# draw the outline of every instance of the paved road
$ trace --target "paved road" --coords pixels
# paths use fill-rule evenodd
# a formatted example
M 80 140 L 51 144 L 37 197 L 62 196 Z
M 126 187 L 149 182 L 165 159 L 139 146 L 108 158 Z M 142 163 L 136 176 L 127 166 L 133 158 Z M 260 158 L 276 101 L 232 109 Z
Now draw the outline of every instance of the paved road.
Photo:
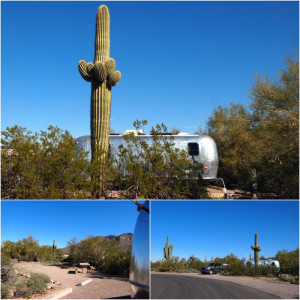
M 154 299 L 281 299 L 278 296 L 249 287 L 222 280 L 215 280 L 207 278 L 194 277 L 181 275 L 157 274 L 151 274 L 151 298 Z

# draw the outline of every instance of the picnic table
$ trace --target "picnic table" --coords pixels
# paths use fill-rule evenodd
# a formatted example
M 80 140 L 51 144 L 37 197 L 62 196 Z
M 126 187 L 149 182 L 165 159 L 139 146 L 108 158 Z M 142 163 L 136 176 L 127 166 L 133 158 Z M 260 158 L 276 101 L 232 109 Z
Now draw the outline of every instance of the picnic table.
M 88 263 L 81 263 L 79 264 L 82 269 L 82 273 L 85 274 L 87 274 L 87 270 L 89 266 L 90 268 L 90 264 Z

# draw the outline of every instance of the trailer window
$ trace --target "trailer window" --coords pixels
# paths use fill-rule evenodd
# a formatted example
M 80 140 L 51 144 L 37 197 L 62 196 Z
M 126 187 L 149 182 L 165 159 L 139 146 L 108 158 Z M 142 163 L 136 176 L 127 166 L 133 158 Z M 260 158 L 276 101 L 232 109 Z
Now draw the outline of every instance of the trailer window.
M 199 147 L 198 143 L 188 143 L 188 151 L 189 155 L 194 156 L 198 156 L 199 154 Z

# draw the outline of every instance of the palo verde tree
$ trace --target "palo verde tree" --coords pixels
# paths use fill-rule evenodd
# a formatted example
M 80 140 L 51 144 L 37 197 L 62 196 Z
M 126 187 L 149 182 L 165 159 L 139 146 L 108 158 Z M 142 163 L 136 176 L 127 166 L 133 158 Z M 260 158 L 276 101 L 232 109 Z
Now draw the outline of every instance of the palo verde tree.
M 277 79 L 271 79 L 267 76 L 264 78 L 258 75 L 249 92 L 252 100 L 251 104 L 254 136 L 256 143 L 255 151 L 253 157 L 253 165 L 257 169 L 258 183 L 258 188 L 268 192 L 276 192 L 280 198 L 299 199 L 299 59 L 296 53 L 293 57 L 287 56 L 285 59 L 285 66 L 278 74 Z
M 263 77 L 258 75 L 255 76 L 255 81 L 251 86 L 249 93 L 251 101 L 250 105 L 232 104 L 226 107 L 217 107 L 207 122 L 207 132 L 216 142 L 220 161 L 219 174 L 231 188 L 250 190 L 254 182 L 252 174 L 256 173 L 258 196 L 264 198 L 268 197 L 286 199 L 299 199 L 299 59 L 295 53 L 294 57 L 286 57 L 284 66 L 279 72 L 275 79 L 271 79 L 267 76 Z
M 215 141 L 217 146 L 219 157 L 219 163 L 218 176 L 224 179 L 227 186 L 233 188 L 237 187 L 246 189 L 250 188 L 251 182 L 251 167 L 250 162 L 251 152 L 254 145 L 251 129 L 251 115 L 247 108 L 241 104 L 230 103 L 228 107 L 222 107 L 220 106 L 213 111 L 213 115 L 209 119 L 207 123 L 207 134 L 211 136 Z
M 110 17 L 108 8 L 104 5 L 101 5 L 98 9 L 96 19 L 95 50 L 94 63 L 87 63 L 83 60 L 80 60 L 78 64 L 79 71 L 84 80 L 91 82 L 91 136 L 92 160 L 102 161 L 106 159 L 108 153 L 109 147 L 110 116 L 111 110 L 111 87 L 117 85 L 121 77 L 121 73 L 119 71 L 115 71 L 115 60 L 109 57 L 110 55 Z M 99 180 L 101 180 L 101 174 L 99 174 Z

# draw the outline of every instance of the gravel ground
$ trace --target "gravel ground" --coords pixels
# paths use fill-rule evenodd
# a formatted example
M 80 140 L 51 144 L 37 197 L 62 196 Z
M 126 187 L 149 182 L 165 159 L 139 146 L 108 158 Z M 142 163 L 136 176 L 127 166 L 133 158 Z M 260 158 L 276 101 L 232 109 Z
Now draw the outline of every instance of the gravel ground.
M 70 287 L 74 291 L 61 299 L 98 299 L 121 298 L 130 298 L 131 291 L 129 282 L 127 278 L 120 278 L 101 276 L 101 274 L 93 273 L 84 274 L 80 273 L 76 274 L 70 273 L 74 268 L 65 269 L 55 266 L 51 266 L 35 262 L 21 262 L 14 265 L 15 269 L 22 271 L 41 273 L 47 274 L 52 279 L 61 283 L 63 288 Z M 83 286 L 78 286 L 76 285 L 88 279 L 92 279 L 93 281 Z M 45 298 L 49 296 L 48 293 Z
M 246 276 L 225 276 L 214 274 L 216 275 L 208 275 L 196 273 L 167 273 L 170 274 L 177 274 L 189 276 L 208 278 L 212 279 L 219 280 L 229 281 L 234 283 L 243 285 L 261 290 L 278 296 L 284 299 L 299 299 L 299 285 L 291 284 L 287 282 L 275 281 L 274 279 L 266 278 L 253 278 Z M 159 272 L 150 272 L 155 273 L 159 274 Z

